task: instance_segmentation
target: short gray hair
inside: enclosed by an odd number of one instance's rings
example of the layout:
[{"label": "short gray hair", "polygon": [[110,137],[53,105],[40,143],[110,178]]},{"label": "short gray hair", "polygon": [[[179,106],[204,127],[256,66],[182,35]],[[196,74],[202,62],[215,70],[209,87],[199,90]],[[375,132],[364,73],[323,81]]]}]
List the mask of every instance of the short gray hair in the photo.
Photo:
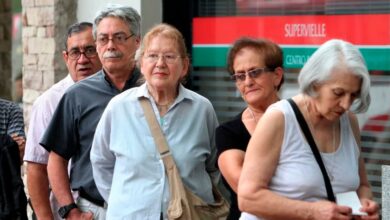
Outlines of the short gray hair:
[{"label": "short gray hair", "polygon": [[135,35],[136,37],[140,37],[141,33],[140,30],[140,26],[141,18],[139,14],[134,8],[125,6],[115,5],[109,5],[104,9],[98,12],[96,17],[94,21],[93,30],[94,38],[96,39],[97,32],[97,27],[102,20],[107,17],[113,17],[118,18],[126,22],[129,28],[130,33]]},{"label": "short gray hair", "polygon": [[357,47],[348,42],[338,39],[334,39],[326,42],[319,47],[308,60],[307,62],[301,70],[298,79],[300,92],[313,97],[317,95],[314,89],[314,85],[323,83],[327,81],[333,71],[339,67],[345,67],[351,73],[357,76],[362,80],[359,97],[355,100],[352,111],[357,112],[363,112],[367,111],[371,100],[370,95],[370,77],[363,57]]}]

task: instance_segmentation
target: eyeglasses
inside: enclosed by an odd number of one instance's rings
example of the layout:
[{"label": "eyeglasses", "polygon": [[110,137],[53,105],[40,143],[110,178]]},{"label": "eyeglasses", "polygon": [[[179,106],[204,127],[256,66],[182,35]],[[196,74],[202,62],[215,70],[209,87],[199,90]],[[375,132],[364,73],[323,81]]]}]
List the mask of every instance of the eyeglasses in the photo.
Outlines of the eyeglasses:
[{"label": "eyeglasses", "polygon": [[106,45],[110,40],[112,40],[114,44],[124,44],[127,40],[128,39],[135,35],[133,34],[131,34],[128,36],[127,37],[125,33],[116,33],[118,34],[114,34],[112,38],[110,38],[106,35],[101,35],[97,37],[97,44],[101,45],[102,46]]},{"label": "eyeglasses", "polygon": [[80,51],[79,49],[71,49],[71,50],[66,52],[69,58],[76,60],[80,58],[82,53],[83,54],[88,58],[92,58],[97,56],[97,52],[95,47],[91,46],[84,48],[84,51]]},{"label": "eyeglasses", "polygon": [[148,53],[143,56],[146,61],[150,63],[156,63],[161,58],[168,64],[173,64],[177,59],[178,58],[182,56],[171,53],[163,54],[159,55],[158,53]]},{"label": "eyeglasses", "polygon": [[239,83],[245,81],[247,76],[252,79],[254,79],[258,77],[265,72],[270,71],[272,70],[264,66],[264,68],[258,68],[244,72],[245,73],[236,73],[231,76],[231,79]]}]

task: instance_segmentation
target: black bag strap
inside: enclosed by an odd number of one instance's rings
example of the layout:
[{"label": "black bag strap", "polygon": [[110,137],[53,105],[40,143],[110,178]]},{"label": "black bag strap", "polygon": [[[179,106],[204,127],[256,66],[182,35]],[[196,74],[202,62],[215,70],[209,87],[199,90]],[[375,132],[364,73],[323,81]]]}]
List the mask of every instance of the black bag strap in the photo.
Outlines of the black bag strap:
[{"label": "black bag strap", "polygon": [[325,167],[318,149],[308,126],[301,112],[295,102],[290,98],[287,101],[289,102],[293,109],[295,113],[295,115],[299,123],[303,133],[304,133],[307,140],[310,146],[314,156],[318,164],[323,175],[324,180],[326,188],[328,199],[329,201],[336,202],[336,201],[330,181]]}]

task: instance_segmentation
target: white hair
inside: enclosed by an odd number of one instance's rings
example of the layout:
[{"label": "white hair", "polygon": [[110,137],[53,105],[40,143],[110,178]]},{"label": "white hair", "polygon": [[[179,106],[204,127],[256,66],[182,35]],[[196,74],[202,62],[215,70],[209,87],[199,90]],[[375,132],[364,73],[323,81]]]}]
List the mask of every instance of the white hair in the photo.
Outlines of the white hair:
[{"label": "white hair", "polygon": [[339,67],[346,68],[351,73],[357,76],[361,79],[361,85],[359,97],[355,101],[352,110],[356,112],[366,112],[371,101],[370,94],[370,77],[363,57],[358,48],[348,42],[338,39],[334,39],[326,42],[319,47],[308,60],[307,62],[301,70],[298,79],[300,92],[313,97],[317,95],[314,88],[315,84],[321,84],[329,80],[331,74]]}]

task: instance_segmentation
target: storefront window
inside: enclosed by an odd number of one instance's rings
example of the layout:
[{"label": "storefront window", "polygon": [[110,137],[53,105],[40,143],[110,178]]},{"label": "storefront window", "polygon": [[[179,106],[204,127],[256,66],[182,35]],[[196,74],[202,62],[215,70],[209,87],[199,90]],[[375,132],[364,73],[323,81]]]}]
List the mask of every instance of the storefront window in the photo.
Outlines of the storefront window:
[{"label": "storefront window", "polygon": [[238,0],[234,1],[230,0],[222,1],[198,0],[196,16],[193,20],[193,39],[192,58],[194,68],[192,82],[194,90],[208,97],[212,102],[219,118],[220,122],[230,119],[244,109],[245,105],[226,71],[226,56],[232,42],[242,36],[270,38],[283,48],[286,74],[286,81],[281,90],[281,96],[286,99],[297,93],[297,77],[300,69],[315,50],[325,41],[335,38],[343,39],[356,45],[361,51],[366,61],[372,79],[372,102],[369,109],[366,113],[358,115],[362,136],[362,155],[365,159],[368,176],[376,201],[381,204],[381,165],[390,165],[390,95],[389,91],[390,77],[390,1],[375,1],[357,0],[340,2],[336,0],[302,0],[298,1],[280,0]]}]

